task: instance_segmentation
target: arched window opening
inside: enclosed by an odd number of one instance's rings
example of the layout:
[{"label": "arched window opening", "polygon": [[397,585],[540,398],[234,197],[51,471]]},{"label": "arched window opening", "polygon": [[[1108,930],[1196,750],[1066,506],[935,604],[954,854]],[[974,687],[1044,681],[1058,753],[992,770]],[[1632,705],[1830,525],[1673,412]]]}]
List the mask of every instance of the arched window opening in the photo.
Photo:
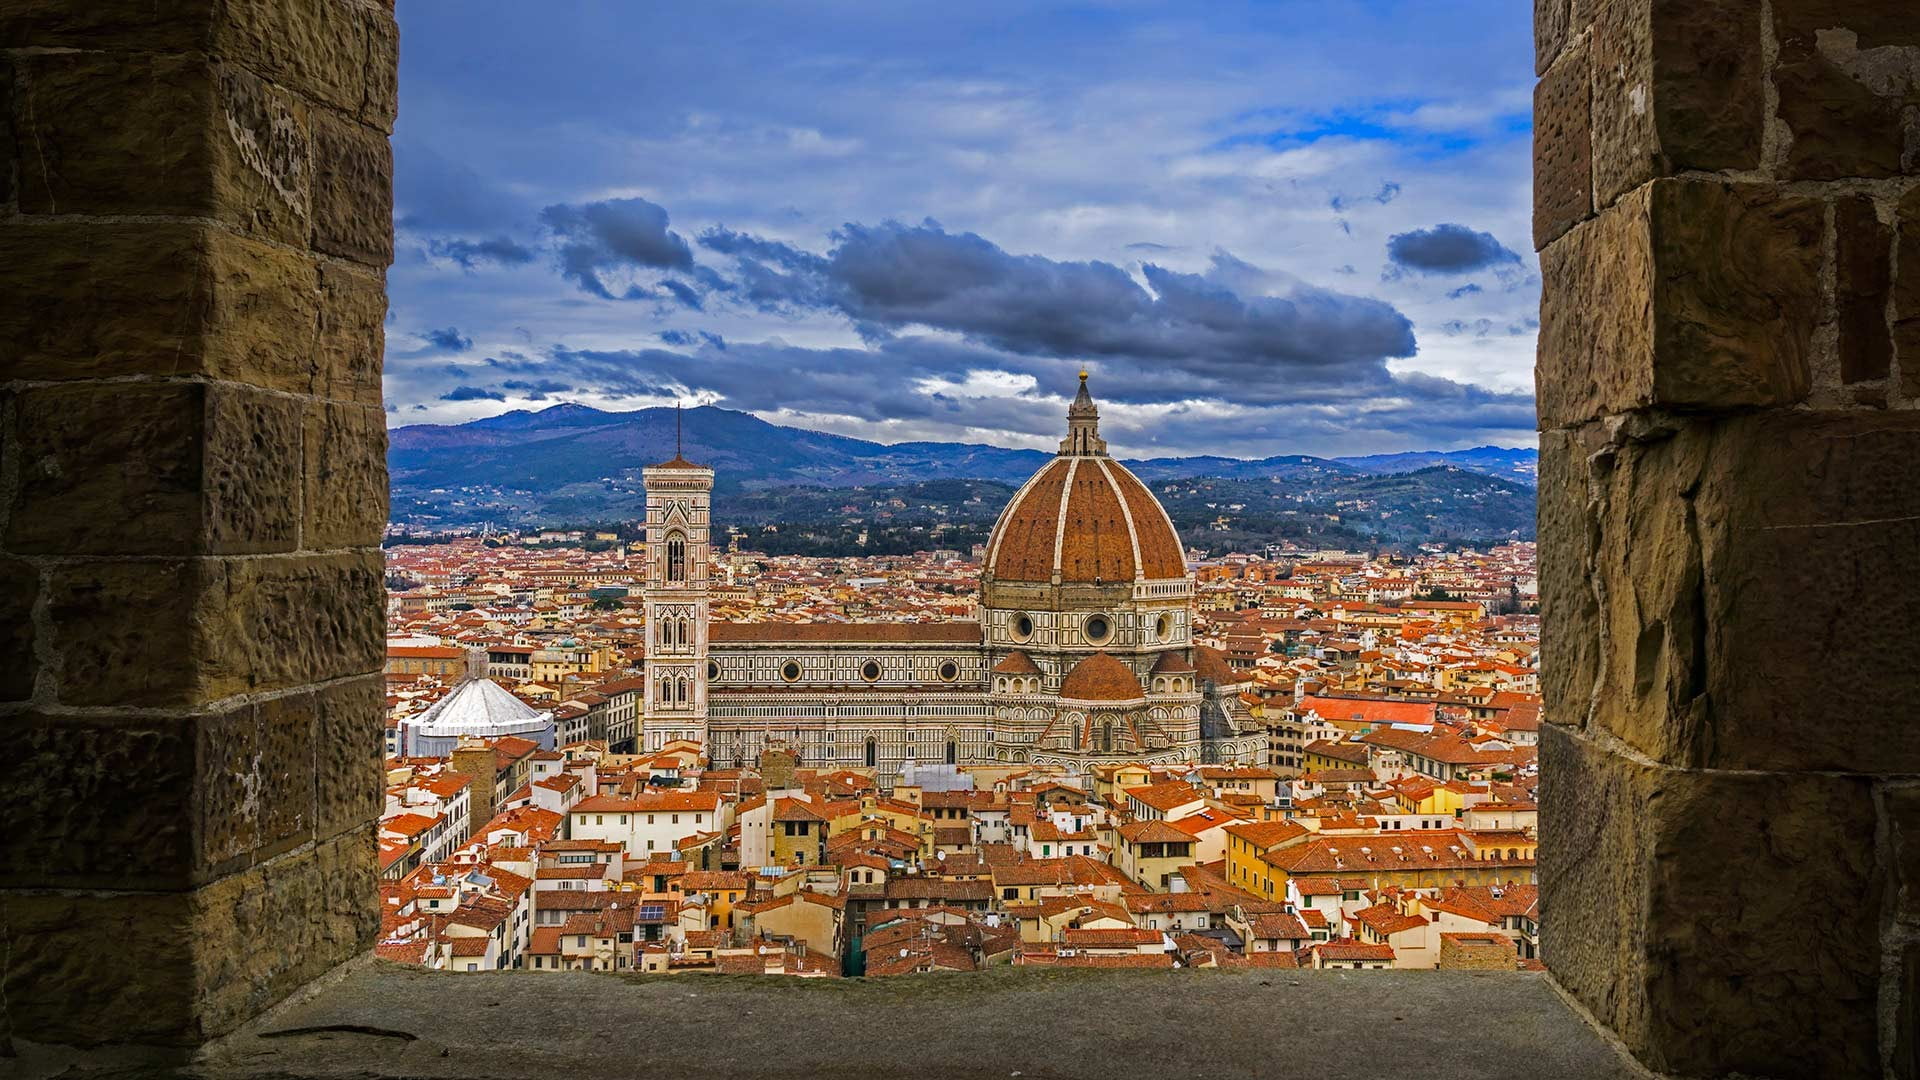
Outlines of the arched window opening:
[{"label": "arched window opening", "polygon": [[666,544],[666,578],[668,582],[681,583],[687,581],[686,545],[685,538],[675,533],[669,537]]},{"label": "arched window opening", "polygon": [[876,741],[873,737],[869,737],[865,740],[864,753],[864,762],[867,767],[874,767],[877,763],[877,746]]},{"label": "arched window opening", "polygon": [[957,744],[953,739],[946,742],[945,757],[945,763],[950,765],[957,764]]}]

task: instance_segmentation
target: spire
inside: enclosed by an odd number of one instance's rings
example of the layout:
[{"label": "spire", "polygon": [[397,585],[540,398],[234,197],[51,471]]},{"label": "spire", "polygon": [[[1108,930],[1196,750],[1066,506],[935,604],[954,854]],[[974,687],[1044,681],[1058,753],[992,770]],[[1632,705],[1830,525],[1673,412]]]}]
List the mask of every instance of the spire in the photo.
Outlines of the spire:
[{"label": "spire", "polygon": [[676,398],[676,460],[683,457],[682,428],[682,402]]},{"label": "spire", "polygon": [[1106,442],[1098,434],[1098,410],[1088,390],[1087,383],[1089,372],[1083,367],[1079,373],[1079,385],[1077,395],[1068,410],[1068,436],[1061,442],[1059,452],[1063,455],[1090,456],[1106,454]]}]

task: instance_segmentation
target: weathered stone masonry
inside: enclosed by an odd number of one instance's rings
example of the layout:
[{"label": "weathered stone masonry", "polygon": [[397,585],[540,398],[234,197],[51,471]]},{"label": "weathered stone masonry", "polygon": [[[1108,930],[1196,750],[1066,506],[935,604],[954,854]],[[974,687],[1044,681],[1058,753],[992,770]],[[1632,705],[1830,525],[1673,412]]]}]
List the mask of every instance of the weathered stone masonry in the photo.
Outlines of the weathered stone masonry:
[{"label": "weathered stone masonry", "polygon": [[1547,729],[1543,734],[1543,954],[1559,982],[1650,1066],[1675,1073],[1813,1076],[1915,1075],[1910,1041],[1920,932],[1920,746],[1912,711],[1920,689],[1920,157],[1920,7],[1857,0],[1537,0],[1536,236],[1545,282],[1537,376],[1542,437],[1540,535]]},{"label": "weathered stone masonry", "polygon": [[397,35],[390,5],[349,0],[10,0],[0,6],[0,641],[0,708],[9,751],[0,793],[0,907],[7,1036],[43,1042],[193,1044],[224,1032],[371,944],[378,927],[372,828],[379,809],[382,616],[379,540],[387,506],[381,373],[384,273],[392,255],[389,135],[395,113]]}]

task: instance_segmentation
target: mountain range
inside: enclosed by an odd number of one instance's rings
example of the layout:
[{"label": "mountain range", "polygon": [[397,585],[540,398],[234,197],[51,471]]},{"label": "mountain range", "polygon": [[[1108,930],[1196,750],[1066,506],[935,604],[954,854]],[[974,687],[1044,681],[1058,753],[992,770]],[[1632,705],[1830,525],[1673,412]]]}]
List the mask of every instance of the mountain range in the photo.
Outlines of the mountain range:
[{"label": "mountain range", "polygon": [[[767,520],[770,506],[813,517],[830,503],[843,516],[848,507],[824,491],[809,497],[806,489],[907,488],[947,479],[988,482],[954,505],[955,520],[972,518],[967,508],[986,503],[1002,485],[1019,485],[1053,455],[1043,451],[945,442],[882,443],[773,424],[746,413],[710,406],[677,412],[667,407],[615,413],[568,402],[537,411],[517,410],[457,425],[412,425],[391,429],[388,454],[395,521],[417,525],[530,524],[623,520],[639,516],[642,466],[674,456],[677,435],[683,455],[716,469],[715,517]],[[1329,458],[1285,454],[1256,460],[1204,455],[1123,461],[1158,491],[1162,481],[1206,477],[1257,493],[1286,498],[1292,506],[1340,521],[1339,504],[1368,500],[1368,490],[1406,490],[1409,485],[1369,483],[1380,477],[1414,476],[1422,498],[1440,501],[1418,516],[1449,520],[1448,535],[1462,535],[1463,521],[1448,500],[1467,499],[1469,516],[1490,500],[1502,507],[1488,519],[1486,536],[1513,532],[1516,506],[1525,510],[1524,532],[1529,536],[1537,451],[1486,446],[1472,449]],[[1406,519],[1412,507],[1395,504],[1384,513]],[[1468,475],[1492,484],[1470,483],[1471,497],[1458,492]],[[1418,531],[1394,527],[1398,539],[1419,539]]]}]

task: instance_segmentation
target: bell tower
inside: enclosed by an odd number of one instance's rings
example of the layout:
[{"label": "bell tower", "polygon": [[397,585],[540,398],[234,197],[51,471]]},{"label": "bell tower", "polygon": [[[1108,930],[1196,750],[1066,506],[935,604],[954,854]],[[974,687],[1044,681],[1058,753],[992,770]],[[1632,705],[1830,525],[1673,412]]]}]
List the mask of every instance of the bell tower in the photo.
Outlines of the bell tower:
[{"label": "bell tower", "polygon": [[676,409],[676,453],[673,459],[643,469],[646,504],[646,562],[644,606],[647,629],[644,693],[639,750],[653,750],[678,737],[707,742],[710,513],[713,469],[685,460],[678,445],[679,414]]}]

